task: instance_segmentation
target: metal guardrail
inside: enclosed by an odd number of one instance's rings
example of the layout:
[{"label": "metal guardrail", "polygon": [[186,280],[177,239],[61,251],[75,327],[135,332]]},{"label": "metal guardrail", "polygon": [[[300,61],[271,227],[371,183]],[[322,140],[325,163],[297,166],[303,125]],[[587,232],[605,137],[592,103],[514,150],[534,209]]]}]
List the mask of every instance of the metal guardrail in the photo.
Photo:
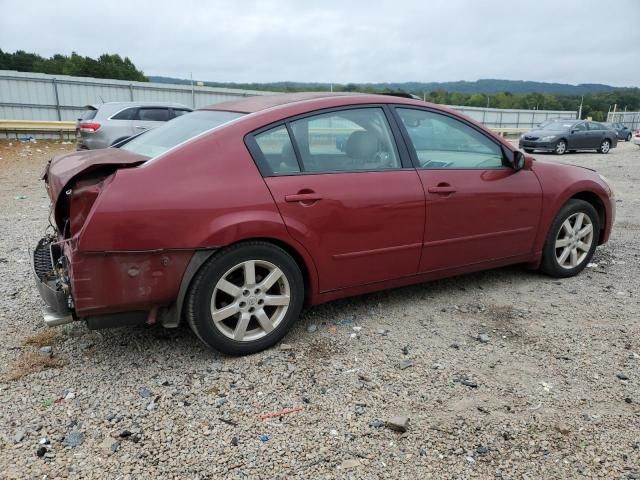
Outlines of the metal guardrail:
[{"label": "metal guardrail", "polygon": [[16,120],[0,120],[0,132],[4,132],[6,138],[9,138],[10,134],[17,136],[20,134],[59,134],[60,138],[69,138],[75,136],[76,122],[70,121],[38,121]]}]

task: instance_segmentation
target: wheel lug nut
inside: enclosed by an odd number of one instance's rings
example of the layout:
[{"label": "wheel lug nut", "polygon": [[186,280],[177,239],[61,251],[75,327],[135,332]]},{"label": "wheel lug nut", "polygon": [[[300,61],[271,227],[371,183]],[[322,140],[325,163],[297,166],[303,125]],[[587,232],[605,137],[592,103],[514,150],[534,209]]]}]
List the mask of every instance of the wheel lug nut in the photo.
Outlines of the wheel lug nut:
[{"label": "wheel lug nut", "polygon": [[246,305],[246,303],[244,302],[240,302],[239,306],[242,308],[244,308]]},{"label": "wheel lug nut", "polygon": [[250,307],[252,308],[249,308],[249,312],[252,313],[255,311],[254,307]]},{"label": "wheel lug nut", "polygon": [[260,289],[258,288],[256,288],[254,292],[255,294],[259,294],[260,293]]}]

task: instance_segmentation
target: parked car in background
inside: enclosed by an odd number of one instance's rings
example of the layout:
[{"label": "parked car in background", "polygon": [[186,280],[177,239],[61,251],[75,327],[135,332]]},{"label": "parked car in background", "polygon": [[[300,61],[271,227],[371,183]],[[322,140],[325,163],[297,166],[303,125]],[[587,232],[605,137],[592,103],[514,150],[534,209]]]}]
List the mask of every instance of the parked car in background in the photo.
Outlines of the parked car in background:
[{"label": "parked car in background", "polygon": [[639,146],[640,146],[640,129],[638,129],[634,131],[632,139],[633,143]]},{"label": "parked car in background", "polygon": [[617,136],[616,132],[603,124],[598,122],[578,120],[560,120],[532,130],[522,135],[519,141],[519,147],[529,154],[536,150],[552,152],[561,155],[568,151],[585,150],[596,150],[604,155],[617,146]]},{"label": "parked car in background", "polygon": [[108,102],[102,104],[86,106],[86,110],[78,120],[76,126],[76,135],[79,149],[99,149],[109,147],[127,138],[158,126],[167,121],[193,111],[185,105],[150,102]]},{"label": "parked car in background", "polygon": [[575,119],[556,117],[558,118],[552,118],[545,120],[537,125],[538,128],[541,128],[552,123],[560,121],[572,121]]},{"label": "parked car in background", "polygon": [[[590,169],[532,159],[483,126],[451,109],[417,100],[379,95],[316,92],[252,97],[202,108],[104,151],[78,151],[52,159],[43,174],[52,205],[54,231],[41,239],[33,254],[37,287],[50,308],[44,319],[50,326],[83,319],[91,329],[142,323],[176,327],[183,318],[206,345],[229,354],[247,354],[267,348],[283,338],[304,307],[339,298],[512,264],[524,264],[558,278],[576,275],[588,264],[597,246],[607,242],[615,217],[615,197],[606,179]],[[342,149],[336,141],[347,136]]]},{"label": "parked car in background", "polygon": [[616,131],[618,140],[631,141],[632,135],[632,130],[628,128],[628,127],[621,123],[616,123],[604,122],[603,124]]}]

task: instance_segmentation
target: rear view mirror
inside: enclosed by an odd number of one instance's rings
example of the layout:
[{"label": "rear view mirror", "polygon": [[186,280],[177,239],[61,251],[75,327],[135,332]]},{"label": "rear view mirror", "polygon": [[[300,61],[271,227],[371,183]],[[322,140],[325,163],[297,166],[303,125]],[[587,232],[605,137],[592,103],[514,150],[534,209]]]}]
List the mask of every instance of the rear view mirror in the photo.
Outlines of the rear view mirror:
[{"label": "rear view mirror", "polygon": [[514,158],[512,166],[515,171],[518,171],[525,167],[525,158],[524,154],[520,151],[516,151],[514,154]]}]

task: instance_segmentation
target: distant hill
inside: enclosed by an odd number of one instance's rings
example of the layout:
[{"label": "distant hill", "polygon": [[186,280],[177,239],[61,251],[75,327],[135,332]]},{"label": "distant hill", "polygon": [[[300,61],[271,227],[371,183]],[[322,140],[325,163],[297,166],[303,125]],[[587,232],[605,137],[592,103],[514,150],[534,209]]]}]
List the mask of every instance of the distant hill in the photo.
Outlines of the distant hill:
[{"label": "distant hill", "polygon": [[[516,80],[483,79],[475,81],[434,82],[406,82],[333,84],[334,90],[373,90],[377,91],[390,90],[394,91],[398,90],[417,93],[443,90],[448,92],[490,94],[509,92],[513,94],[542,93],[565,95],[581,95],[593,93],[612,92],[623,88],[602,84],[581,84],[577,85]],[[330,90],[332,84],[326,83],[299,82],[239,83],[204,81],[205,86],[259,90],[286,91],[317,90]],[[179,84],[189,84],[191,80],[160,76],[147,76],[151,82]]]}]

